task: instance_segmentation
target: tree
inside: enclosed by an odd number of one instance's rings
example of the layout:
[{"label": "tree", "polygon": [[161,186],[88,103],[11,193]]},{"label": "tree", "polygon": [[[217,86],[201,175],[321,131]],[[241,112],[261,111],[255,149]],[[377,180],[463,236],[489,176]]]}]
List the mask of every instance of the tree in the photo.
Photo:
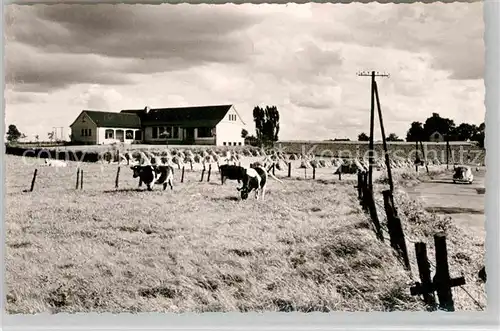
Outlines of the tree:
[{"label": "tree", "polygon": [[244,139],[248,136],[248,131],[246,129],[242,129],[241,133],[241,137]]},{"label": "tree", "polygon": [[259,146],[259,142],[257,138],[254,136],[253,135],[245,137],[245,145],[255,146],[255,147]]},{"label": "tree", "polygon": [[478,130],[471,140],[476,141],[477,141],[479,146],[482,148],[484,148],[485,133],[485,126],[484,122],[479,125]]},{"label": "tree", "polygon": [[425,133],[423,126],[421,122],[415,122],[412,122],[410,129],[407,132],[406,141],[408,142],[421,141],[425,141],[427,140],[424,133]]},{"label": "tree", "polygon": [[50,142],[52,142],[54,138],[54,134],[56,134],[52,131],[53,132],[48,132],[47,134]]},{"label": "tree", "polygon": [[427,118],[423,126],[424,132],[424,136],[422,141],[428,141],[430,136],[436,131],[444,135],[452,135],[455,128],[455,124],[453,120],[447,118],[443,118],[437,113],[433,113],[431,117]]},{"label": "tree", "polygon": [[394,133],[390,133],[388,137],[387,136],[386,141],[403,141],[403,139],[401,139]]},{"label": "tree", "polygon": [[450,135],[450,136],[454,138],[452,140],[464,141],[471,140],[478,134],[480,130],[479,129],[476,125],[471,125],[467,123],[462,123],[452,131]]},{"label": "tree", "polygon": [[358,141],[369,141],[370,138],[363,132],[364,133],[359,134],[358,137]]},{"label": "tree", "polygon": [[15,142],[19,140],[19,138],[21,138],[23,134],[19,131],[16,125],[10,124],[12,125],[9,125],[7,133],[6,134],[8,143],[9,142]]},{"label": "tree", "polygon": [[276,106],[268,107],[267,105],[265,109],[258,106],[253,108],[253,115],[256,128],[257,139],[261,145],[266,145],[273,142],[278,141],[278,135],[280,127],[279,124],[280,117]]}]

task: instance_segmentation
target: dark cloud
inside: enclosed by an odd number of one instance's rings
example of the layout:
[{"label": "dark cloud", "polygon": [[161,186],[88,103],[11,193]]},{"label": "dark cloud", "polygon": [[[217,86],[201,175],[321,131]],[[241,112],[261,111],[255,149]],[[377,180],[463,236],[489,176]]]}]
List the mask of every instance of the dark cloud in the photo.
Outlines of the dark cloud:
[{"label": "dark cloud", "polygon": [[103,5],[84,6],[76,5],[49,5],[17,6],[11,5],[6,8],[6,38],[8,46],[6,51],[7,63],[7,81],[25,84],[22,88],[30,88],[32,83],[41,85],[36,89],[45,90],[61,88],[74,83],[125,84],[134,82],[126,75],[130,73],[147,74],[157,72],[179,70],[209,62],[236,63],[244,61],[251,55],[253,44],[240,32],[261,19],[234,9],[234,6],[214,7],[203,5],[198,6],[182,5],[169,6]]},{"label": "dark cloud", "polygon": [[94,83],[116,85],[133,83],[134,81],[124,73],[119,71],[116,66],[107,63],[95,55],[45,54],[36,52],[33,48],[24,46],[12,41],[5,48],[6,52],[5,75],[7,84],[13,84],[17,90],[28,90],[34,87],[39,91],[49,91],[53,89],[63,88],[75,83]]},{"label": "dark cloud", "polygon": [[241,61],[247,49],[237,32],[257,22],[258,18],[246,14],[242,11],[234,11],[232,7],[221,7],[178,5],[145,6],[129,5],[96,5],[92,6],[68,5],[52,5],[50,6],[33,6],[9,10],[10,21],[16,22],[6,29],[8,35],[20,42],[34,46],[47,52],[90,53],[120,58],[147,58],[160,59],[181,58],[188,62],[207,61]]}]

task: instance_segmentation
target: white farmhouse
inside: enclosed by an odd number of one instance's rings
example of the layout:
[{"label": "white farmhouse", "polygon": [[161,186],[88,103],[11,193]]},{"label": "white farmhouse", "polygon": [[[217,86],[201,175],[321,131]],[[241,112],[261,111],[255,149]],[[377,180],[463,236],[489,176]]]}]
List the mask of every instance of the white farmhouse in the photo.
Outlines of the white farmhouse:
[{"label": "white farmhouse", "polygon": [[122,110],[120,113],[83,110],[71,126],[73,143],[90,144],[107,144],[115,142],[129,143],[162,144],[181,144],[228,146],[239,146],[244,145],[244,139],[240,136],[245,124],[233,105],[218,105],[214,106],[207,106],[149,109]]}]

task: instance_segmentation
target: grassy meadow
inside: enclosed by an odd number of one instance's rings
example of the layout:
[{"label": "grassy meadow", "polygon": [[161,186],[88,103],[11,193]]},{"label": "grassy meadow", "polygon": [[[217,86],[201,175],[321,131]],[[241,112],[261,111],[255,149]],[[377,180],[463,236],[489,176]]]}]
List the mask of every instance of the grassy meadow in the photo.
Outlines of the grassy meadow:
[{"label": "grassy meadow", "polygon": [[[88,163],[80,165],[84,172],[84,190],[75,190],[77,164],[72,162],[68,168],[42,167],[43,160],[8,156],[6,160],[6,284],[8,313],[73,312],[193,312],[264,311],[370,311],[425,310],[421,300],[410,295],[409,288],[416,276],[407,273],[389,245],[378,241],[357,199],[356,175],[344,175],[340,181],[331,167],[317,169],[316,180],[311,179],[311,169],[293,169],[291,178],[286,178],[287,170],[276,172],[283,184],[270,179],[266,200],[238,200],[237,182],[229,181],[221,187],[218,171],[212,171],[210,182],[200,182],[201,166],[197,163],[192,171],[186,166],[184,183],[180,183],[180,171],[176,168],[173,190],[162,191],[159,185],[151,192],[136,188],[139,184],[125,165],[121,167],[119,189],[114,188],[117,165]],[[412,239],[432,240],[432,229],[441,222],[435,216],[424,213],[401,195],[398,201],[405,205],[403,222]],[[462,241],[460,248],[470,258],[478,258],[481,248],[470,250],[475,241]],[[38,167],[38,177],[33,192],[22,192],[29,187],[34,168]],[[465,302],[461,309],[475,309]],[[241,164],[253,161],[248,157]]]}]

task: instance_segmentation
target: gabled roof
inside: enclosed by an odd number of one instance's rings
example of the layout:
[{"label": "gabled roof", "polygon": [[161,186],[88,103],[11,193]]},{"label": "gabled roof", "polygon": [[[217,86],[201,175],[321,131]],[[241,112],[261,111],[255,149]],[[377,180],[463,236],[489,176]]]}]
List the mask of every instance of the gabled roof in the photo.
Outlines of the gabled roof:
[{"label": "gabled roof", "polygon": [[[213,106],[204,106],[186,107],[166,108],[150,109],[147,115],[144,116],[142,124],[146,126],[162,123],[187,127],[208,126],[215,126],[224,118],[232,106],[233,105],[217,105]],[[133,110],[128,110],[125,112],[130,112]]]},{"label": "gabled roof", "polygon": [[[125,113],[107,112],[99,111],[83,110],[81,114],[78,117],[79,119],[83,112],[99,127],[105,127],[128,128],[141,128],[141,121],[138,115],[134,114]],[[72,126],[77,121],[75,120],[70,126]]]}]

